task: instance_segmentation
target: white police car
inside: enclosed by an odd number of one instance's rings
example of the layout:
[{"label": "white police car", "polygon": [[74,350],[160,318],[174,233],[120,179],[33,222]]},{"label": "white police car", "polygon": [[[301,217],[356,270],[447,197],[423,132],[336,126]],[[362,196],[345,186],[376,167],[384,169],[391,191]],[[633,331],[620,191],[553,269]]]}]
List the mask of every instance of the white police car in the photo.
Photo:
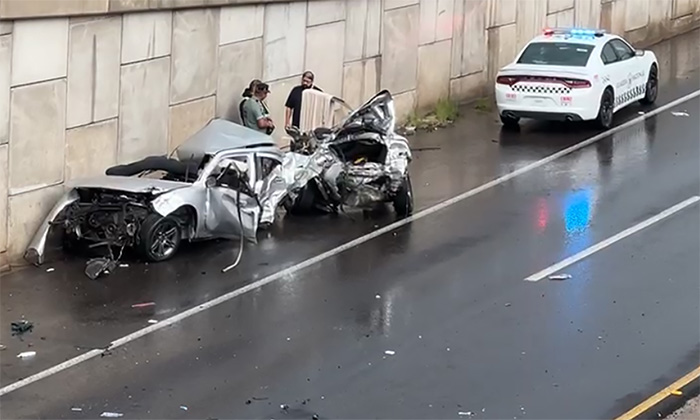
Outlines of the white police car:
[{"label": "white police car", "polygon": [[599,127],[606,129],[611,127],[614,113],[636,101],[648,104],[655,102],[658,92],[658,63],[654,52],[635,49],[621,37],[609,34],[602,30],[573,29],[547,29],[528,43],[513,62],[500,70],[497,75],[495,87],[496,101],[501,120],[505,127],[517,127],[521,117],[541,120],[580,121],[595,120]]}]

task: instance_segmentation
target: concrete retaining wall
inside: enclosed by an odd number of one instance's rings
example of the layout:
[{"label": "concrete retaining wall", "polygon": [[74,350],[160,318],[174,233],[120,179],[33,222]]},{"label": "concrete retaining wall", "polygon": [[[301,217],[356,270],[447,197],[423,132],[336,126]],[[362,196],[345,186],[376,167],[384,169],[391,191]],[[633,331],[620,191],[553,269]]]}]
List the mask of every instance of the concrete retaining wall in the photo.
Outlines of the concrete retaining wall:
[{"label": "concrete retaining wall", "polygon": [[18,259],[40,220],[61,193],[65,180],[102,173],[107,166],[169,151],[214,116],[234,117],[242,89],[254,77],[270,82],[272,93],[268,101],[275,120],[282,124],[284,99],[306,68],[316,72],[318,86],[357,105],[383,87],[395,93],[398,114],[405,116],[417,108],[428,108],[444,96],[460,101],[484,94],[497,69],[511,60],[519,49],[545,26],[581,26],[606,28],[640,44],[650,43],[690,29],[700,22],[700,0],[311,0],[307,1],[183,0],[0,0],[0,139],[0,267]]}]

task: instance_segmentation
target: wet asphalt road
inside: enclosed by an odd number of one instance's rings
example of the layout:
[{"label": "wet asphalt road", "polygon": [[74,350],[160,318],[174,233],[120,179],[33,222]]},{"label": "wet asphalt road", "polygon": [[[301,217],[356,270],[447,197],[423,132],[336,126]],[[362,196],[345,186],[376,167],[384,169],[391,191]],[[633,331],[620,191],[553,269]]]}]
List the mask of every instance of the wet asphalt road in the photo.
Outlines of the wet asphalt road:
[{"label": "wet asphalt road", "polygon": [[[524,283],[524,278],[700,192],[699,99],[678,106],[693,117],[684,119],[666,112],[565,157],[314,266],[117,349],[109,356],[92,360],[0,398],[2,418],[95,418],[103,411],[122,412],[126,418],[308,418],[317,413],[320,418],[457,418],[460,411],[482,418],[604,418],[621,413],[697,365],[700,348],[699,207],[695,205],[564,270],[574,278],[561,282]],[[83,276],[79,260],[49,264],[53,272],[29,268],[2,278],[2,352],[0,385],[4,386],[146,326],[149,319],[161,320],[327,250],[393,221],[391,212],[366,220],[359,214],[306,220],[284,219],[258,245],[246,248],[242,266],[225,275],[219,271],[234,258],[235,244],[225,242],[194,246],[171,263],[146,266],[136,263],[94,283]],[[412,167],[418,208],[426,208],[597,134],[588,127],[530,124],[517,134],[503,134],[493,115],[470,112],[455,128],[412,138],[417,157]],[[658,104],[666,103],[699,88],[697,32],[656,47],[665,76]],[[22,341],[9,335],[9,322],[23,316],[35,322],[37,328]],[[635,106],[617,115],[619,123],[635,117],[642,108]],[[33,360],[20,361],[13,356],[28,349],[38,351]],[[133,310],[132,304],[153,301],[156,306]]]}]

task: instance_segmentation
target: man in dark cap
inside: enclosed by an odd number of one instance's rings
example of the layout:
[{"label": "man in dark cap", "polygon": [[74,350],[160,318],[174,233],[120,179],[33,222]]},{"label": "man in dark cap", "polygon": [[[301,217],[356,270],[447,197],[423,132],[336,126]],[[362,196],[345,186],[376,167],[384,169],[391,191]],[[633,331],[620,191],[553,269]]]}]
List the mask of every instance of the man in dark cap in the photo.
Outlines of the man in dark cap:
[{"label": "man in dark cap", "polygon": [[256,84],[253,89],[253,96],[245,101],[242,105],[242,114],[241,118],[243,125],[254,130],[270,135],[274,130],[275,126],[263,102],[270,92],[267,84],[261,82]]},{"label": "man in dark cap", "polygon": [[304,90],[312,88],[316,90],[321,91],[319,88],[314,85],[314,74],[310,71],[305,71],[302,76],[302,83],[292,89],[287,99],[285,106],[286,106],[285,113],[285,127],[291,127],[289,126],[299,127],[300,123],[302,100],[302,95]]}]

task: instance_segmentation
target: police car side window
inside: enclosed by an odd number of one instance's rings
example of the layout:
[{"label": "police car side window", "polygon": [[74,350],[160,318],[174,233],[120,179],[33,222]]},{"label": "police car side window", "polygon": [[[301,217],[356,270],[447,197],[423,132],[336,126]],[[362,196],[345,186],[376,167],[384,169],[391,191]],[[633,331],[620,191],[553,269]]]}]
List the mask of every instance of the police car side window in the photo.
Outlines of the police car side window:
[{"label": "police car side window", "polygon": [[601,58],[604,64],[610,64],[616,62],[618,58],[613,47],[611,45],[609,41],[603,48],[602,52],[601,53]]},{"label": "police car side window", "polygon": [[635,56],[634,51],[627,45],[623,42],[618,39],[615,39],[610,42],[618,56],[621,61],[629,59]]}]

